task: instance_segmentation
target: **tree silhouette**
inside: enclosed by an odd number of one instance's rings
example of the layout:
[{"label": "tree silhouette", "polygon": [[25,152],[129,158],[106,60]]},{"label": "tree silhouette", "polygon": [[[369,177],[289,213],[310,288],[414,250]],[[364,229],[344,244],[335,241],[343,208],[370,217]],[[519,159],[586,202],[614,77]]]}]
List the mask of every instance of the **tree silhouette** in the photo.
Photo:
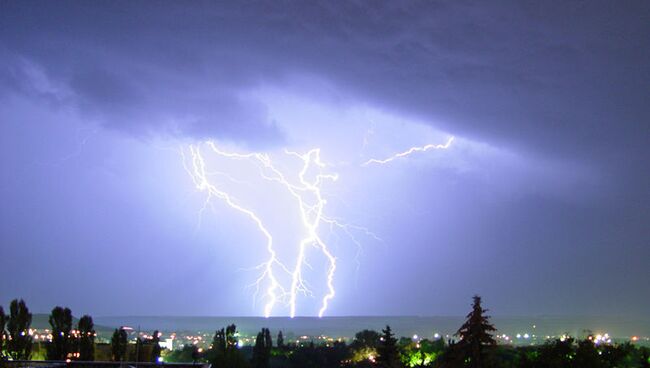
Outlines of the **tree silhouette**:
[{"label": "tree silhouette", "polygon": [[572,365],[575,367],[604,368],[606,367],[604,360],[601,357],[602,352],[599,352],[596,346],[592,340],[586,339],[578,342],[578,346],[575,350],[575,357],[571,360],[573,360]]},{"label": "tree silhouette", "polygon": [[253,349],[252,364],[254,368],[266,368],[269,366],[269,362],[272,346],[272,341],[269,329],[267,328],[263,328],[257,335],[254,347]]},{"label": "tree silhouette", "polygon": [[385,329],[382,330],[382,335],[379,343],[377,349],[378,354],[377,361],[382,367],[392,368],[401,366],[397,344],[397,340],[391,330],[390,326],[387,325]]},{"label": "tree silhouette", "polygon": [[87,315],[83,315],[78,322],[79,338],[79,359],[82,361],[94,361],[95,349],[94,340],[95,342],[95,335],[94,324],[91,316]]},{"label": "tree silhouette", "polygon": [[213,368],[220,368],[225,366],[226,344],[225,336],[225,332],[223,328],[216,331],[212,342],[210,354],[210,362]]},{"label": "tree silhouette", "polygon": [[236,325],[232,324],[223,329],[217,330],[213,339],[210,355],[210,362],[213,368],[223,368],[221,367],[234,368],[247,366],[246,361],[240,352],[237,345],[238,343],[237,338],[238,334],[236,329]]},{"label": "tree silhouette", "polygon": [[285,348],[284,341],[284,339],[282,331],[279,331],[277,337],[276,343],[277,347],[281,350]]},{"label": "tree silhouette", "polygon": [[234,324],[230,324],[232,325],[227,326],[225,331],[226,351],[231,351],[237,348],[237,334],[236,325]]},{"label": "tree silhouette", "polygon": [[7,350],[10,357],[15,360],[29,360],[32,348],[32,338],[29,332],[32,320],[32,315],[23,300],[14,299],[10,304],[10,315],[7,324],[8,337],[7,346]]},{"label": "tree silhouette", "polygon": [[52,311],[49,317],[49,323],[52,329],[52,341],[47,346],[47,360],[65,360],[72,347],[71,341],[72,319],[72,314],[70,309],[56,306]]},{"label": "tree silhouette", "polygon": [[158,362],[158,360],[161,355],[161,348],[159,344],[160,340],[160,334],[158,330],[154,330],[151,341],[152,345],[151,356],[150,361],[153,362]]},{"label": "tree silhouette", "polygon": [[125,357],[127,346],[127,335],[126,331],[122,328],[118,329],[115,329],[111,339],[111,346],[112,356],[114,361],[122,361]]},{"label": "tree silhouette", "polygon": [[641,350],[641,358],[640,367],[645,368],[650,368],[650,350],[646,347],[642,347]]},{"label": "tree silhouette", "polygon": [[356,333],[354,339],[350,345],[351,357],[352,362],[357,363],[364,361],[373,361],[377,355],[377,348],[380,342],[380,335],[377,331],[365,329]]},{"label": "tree silhouette", "polygon": [[485,357],[487,352],[487,348],[492,348],[497,344],[491,333],[497,329],[489,322],[489,316],[485,315],[488,309],[483,309],[481,305],[481,297],[477,295],[473,297],[473,306],[472,310],[467,316],[467,320],[460,328],[456,334],[461,338],[457,344],[458,351],[465,362],[472,368],[481,368],[486,366]]},{"label": "tree silhouette", "polygon": [[571,367],[575,353],[574,344],[575,340],[571,337],[567,338],[556,339],[545,343],[540,349],[538,361],[540,366],[546,367],[569,368]]},{"label": "tree silhouette", "polygon": [[7,320],[7,318],[4,312],[4,310],[1,305],[0,308],[0,360],[4,360],[4,350],[5,332],[5,328]]},{"label": "tree silhouette", "polygon": [[262,330],[264,333],[264,340],[267,351],[267,353],[270,357],[270,353],[273,346],[273,343],[270,331],[268,328]]}]

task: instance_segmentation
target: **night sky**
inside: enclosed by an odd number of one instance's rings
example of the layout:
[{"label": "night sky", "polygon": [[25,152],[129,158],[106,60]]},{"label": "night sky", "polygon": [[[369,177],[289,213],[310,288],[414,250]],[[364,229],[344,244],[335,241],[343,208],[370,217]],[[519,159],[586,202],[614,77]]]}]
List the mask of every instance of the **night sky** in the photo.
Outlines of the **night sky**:
[{"label": "night sky", "polygon": [[[296,162],[283,149],[300,152],[319,147],[325,171],[339,176],[321,184],[327,215],[353,225],[346,230],[323,225],[318,230],[336,258],[335,294],[325,315],[465,315],[473,294],[479,293],[494,315],[601,315],[639,317],[650,311],[650,1],[438,2],[190,2],[64,2],[0,1],[0,304],[21,296],[35,312],[47,312],[55,305],[69,306],[75,315],[262,315],[263,301],[254,298],[255,267],[267,257],[263,237],[250,219],[217,199],[202,211],[206,198],[185,169],[189,147],[201,147],[208,157],[207,139],[231,153],[264,152],[288,173],[298,173]],[[260,216],[273,234],[279,256],[292,265],[303,230],[292,198],[278,186],[261,179],[254,163],[211,156],[208,163],[216,184]],[[325,290],[326,259],[312,246],[305,274],[314,296],[299,296],[298,315],[316,315]],[[416,152],[383,165],[362,163],[428,144],[444,144],[453,135],[449,148]],[[278,303],[272,315],[288,315],[287,305]]]}]

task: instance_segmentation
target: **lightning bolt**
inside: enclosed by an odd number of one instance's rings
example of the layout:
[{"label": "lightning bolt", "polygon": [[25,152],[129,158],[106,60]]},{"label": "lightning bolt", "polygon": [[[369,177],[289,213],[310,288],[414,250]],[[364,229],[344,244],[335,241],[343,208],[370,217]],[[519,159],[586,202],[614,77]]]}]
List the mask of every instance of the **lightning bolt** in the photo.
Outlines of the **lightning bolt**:
[{"label": "lightning bolt", "polygon": [[[264,307],[264,316],[269,317],[277,303],[283,302],[288,306],[290,317],[295,317],[299,295],[314,295],[303,276],[304,267],[310,267],[307,258],[307,250],[312,247],[318,250],[327,261],[326,282],[326,292],[322,298],[318,316],[322,318],[335,294],[334,279],[338,261],[321,235],[321,225],[327,226],[332,233],[334,229],[342,230],[358,248],[357,261],[361,251],[361,244],[351,231],[358,231],[380,242],[379,237],[364,227],[347,223],[340,219],[326,216],[324,211],[327,201],[323,195],[323,183],[337,181],[338,175],[334,173],[327,173],[325,169],[329,166],[322,161],[319,148],[315,148],[303,153],[285,150],[284,156],[298,161],[301,165],[297,172],[285,172],[275,165],[269,154],[255,152],[241,153],[224,151],[211,140],[197,145],[189,145],[189,156],[181,149],[184,168],[192,179],[197,189],[207,193],[206,199],[200,212],[201,216],[207,207],[212,205],[212,200],[220,200],[234,210],[248,217],[265,238],[268,257],[264,262],[253,268],[262,271],[253,284],[257,296],[263,283],[268,283],[264,296],[266,303]],[[297,254],[292,268],[281,262],[275,249],[273,236],[257,213],[252,209],[242,205],[229,193],[211,181],[212,176],[224,177],[234,183],[249,184],[235,178],[228,173],[217,171],[208,171],[201,147],[209,148],[210,153],[226,159],[248,161],[258,168],[260,178],[281,185],[295,201],[299,216],[306,234],[297,244]],[[412,148],[384,159],[370,159],[361,165],[366,166],[372,164],[386,164],[396,159],[406,157],[416,152],[423,152],[433,149],[447,149],[455,138],[451,136],[446,143],[435,145],[431,144]],[[278,272],[289,277],[290,283],[283,285],[278,278]]]},{"label": "lightning bolt", "polygon": [[[319,234],[318,228],[323,221],[323,211],[326,201],[322,196],[321,187],[324,180],[336,181],[339,176],[335,174],[322,174],[319,170],[312,180],[305,178],[312,163],[319,168],[324,168],[325,164],[320,160],[320,149],[313,149],[304,154],[289,151],[285,151],[286,154],[299,158],[304,164],[298,176],[300,185],[297,189],[288,183],[284,184],[298,201],[303,223],[309,234],[300,242],[298,259],[292,277],[290,297],[290,316],[294,318],[296,309],[296,295],[302,279],[302,266],[305,255],[305,247],[311,244],[317,246],[328,260],[327,283],[328,293],[323,297],[318,316],[322,317],[327,308],[329,302],[335,295],[333,280],[336,267],[336,259],[330,252],[328,247]],[[314,204],[306,203],[296,190],[311,194],[316,199]]]},{"label": "lightning bolt", "polygon": [[[183,157],[183,166],[192,179],[198,190],[208,192],[201,213],[215,198],[224,202],[233,209],[246,215],[257,227],[266,239],[266,248],[269,254],[268,260],[256,268],[264,268],[262,275],[257,280],[258,285],[265,279],[270,280],[270,285],[267,290],[266,294],[269,300],[264,308],[264,313],[266,317],[270,316],[272,309],[279,298],[277,290],[284,292],[274,273],[273,266],[278,265],[282,269],[289,273],[287,268],[278,260],[273,244],[273,237],[255,212],[238,204],[233,197],[210,182],[206,164],[199,147],[190,145],[189,149],[191,157],[190,164],[188,164],[184,151],[180,150]],[[245,159],[255,157],[252,155],[245,155],[233,154],[220,151],[210,142],[207,143],[217,153],[228,158]]]},{"label": "lightning bolt", "polygon": [[405,151],[393,155],[385,159],[371,159],[363,163],[362,166],[367,166],[371,164],[386,164],[390,162],[399,158],[403,158],[417,152],[425,152],[432,149],[446,149],[450,146],[454,139],[452,135],[445,144],[438,144],[436,145],[432,144],[428,144],[424,146],[420,146],[412,147]]},{"label": "lightning bolt", "polygon": [[[189,159],[182,149],[183,164],[198,190],[207,192],[207,197],[201,212],[215,199],[221,200],[233,209],[249,217],[266,239],[266,247],[269,254],[267,261],[254,268],[264,270],[254,283],[257,292],[264,281],[268,280],[270,285],[265,294],[268,300],[264,309],[265,316],[270,316],[274,307],[277,302],[286,300],[290,310],[290,316],[295,317],[298,294],[313,295],[303,277],[303,268],[308,266],[306,254],[308,247],[312,246],[318,249],[327,261],[326,283],[327,291],[322,300],[318,314],[321,318],[327,309],[330,300],[335,296],[334,279],[336,268],[336,258],[320,235],[320,225],[325,223],[341,229],[350,235],[348,228],[365,229],[354,225],[350,225],[338,220],[333,220],[324,216],[324,209],[327,202],[323,196],[322,187],[325,182],[338,180],[338,174],[327,174],[322,171],[327,165],[321,160],[320,149],[312,149],[305,153],[299,153],[285,150],[284,155],[301,161],[301,167],[297,175],[290,177],[274,165],[269,155],[261,153],[235,153],[222,150],[212,140],[203,144],[210,148],[210,152],[224,158],[235,160],[247,160],[257,165],[261,179],[281,184],[295,200],[306,235],[298,244],[298,251],[293,269],[280,262],[274,248],[273,237],[259,216],[251,209],[244,207],[231,195],[210,181],[210,175],[221,175],[235,182],[241,182],[225,173],[208,171],[199,145],[189,147]],[[276,266],[289,275],[291,280],[290,286],[283,287],[273,271]]]}]

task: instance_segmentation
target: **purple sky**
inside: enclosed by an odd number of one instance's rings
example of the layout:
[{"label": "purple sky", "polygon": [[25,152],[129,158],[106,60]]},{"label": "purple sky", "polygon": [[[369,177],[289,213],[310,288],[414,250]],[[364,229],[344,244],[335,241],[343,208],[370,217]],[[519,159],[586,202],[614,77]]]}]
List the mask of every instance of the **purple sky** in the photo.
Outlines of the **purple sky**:
[{"label": "purple sky", "polygon": [[[353,227],[350,234],[323,225],[319,230],[337,259],[335,294],[325,315],[464,315],[473,293],[481,294],[495,315],[559,314],[644,316],[649,309],[650,251],[650,88],[649,2],[449,2],[359,2],[214,4],[209,2],[0,2],[0,247],[0,304],[21,296],[35,312],[47,312],[55,305],[68,305],[76,315],[262,315],[264,299],[255,302],[250,284],[260,275],[253,268],[266,258],[264,239],[250,219],[217,200],[201,215],[206,193],[198,190],[183,166],[182,152],[209,140],[233,152],[265,152],[288,173],[298,174],[297,162],[282,151],[319,149],[327,173],[338,173],[338,180],[322,183],[327,215],[371,230],[381,241]],[[255,164],[211,156],[208,163],[220,188],[260,216],[273,235],[281,258],[291,264],[305,230],[289,192],[260,178]],[[298,315],[316,315],[326,288],[327,259],[313,251],[305,274],[314,296],[300,296]],[[422,152],[382,165],[362,165],[371,158],[385,158],[414,146],[445,143],[450,136],[456,137],[448,149]],[[280,302],[272,314],[288,315],[288,307]]]}]

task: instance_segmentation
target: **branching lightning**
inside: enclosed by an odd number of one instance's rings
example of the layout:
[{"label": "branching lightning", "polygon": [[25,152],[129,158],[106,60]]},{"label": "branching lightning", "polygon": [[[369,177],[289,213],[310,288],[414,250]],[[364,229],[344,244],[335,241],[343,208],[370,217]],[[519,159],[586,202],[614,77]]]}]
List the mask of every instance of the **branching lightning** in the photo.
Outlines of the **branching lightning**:
[{"label": "branching lightning", "polygon": [[[240,205],[237,202],[231,195],[221,190],[215,185],[210,182],[206,168],[206,164],[198,146],[190,146],[189,150],[191,155],[190,165],[187,164],[184,151],[180,150],[183,157],[183,164],[187,172],[192,178],[198,190],[207,192],[206,199],[202,211],[209,205],[213,199],[219,199],[235,210],[241,212],[251,219],[266,239],[266,247],[269,254],[268,260],[258,267],[264,270],[262,274],[257,281],[258,285],[262,280],[267,279],[271,281],[266,293],[268,300],[264,308],[265,316],[269,316],[275,304],[278,300],[278,288],[283,293],[285,292],[274,274],[273,266],[278,265],[282,269],[289,272],[287,268],[277,259],[272,236],[255,212]],[[254,157],[251,155],[242,155],[225,153],[217,150],[215,146],[209,143],[215,152],[230,158],[242,159]]]},{"label": "branching lightning", "polygon": [[445,144],[438,144],[436,145],[432,144],[428,144],[424,146],[420,146],[412,147],[405,151],[393,155],[385,159],[371,159],[363,163],[363,167],[372,164],[386,164],[394,160],[399,158],[403,158],[417,152],[425,152],[432,149],[446,149],[450,146],[454,139],[452,135]]},{"label": "branching lightning", "polygon": [[[202,211],[215,199],[220,200],[233,209],[244,214],[251,219],[266,239],[266,247],[269,255],[268,260],[255,268],[263,271],[254,284],[257,291],[263,282],[268,281],[270,285],[265,292],[266,302],[264,309],[265,316],[270,316],[276,303],[284,301],[288,304],[291,318],[296,315],[297,298],[299,294],[312,295],[311,291],[303,277],[303,269],[308,266],[306,254],[308,247],[312,246],[319,250],[327,261],[326,281],[327,291],[321,302],[318,316],[323,316],[331,299],[335,296],[334,279],[336,268],[336,259],[321,236],[321,224],[328,224],[341,229],[351,236],[348,228],[364,229],[355,225],[346,224],[340,220],[334,220],[324,216],[324,208],[327,202],[322,193],[322,185],[327,181],[337,181],[338,175],[322,173],[326,165],[321,161],[319,149],[313,149],[303,154],[290,151],[284,152],[287,157],[298,159],[301,164],[300,170],[292,177],[275,166],[269,155],[261,153],[235,153],[223,151],[213,142],[209,141],[201,145],[190,145],[189,150],[189,157],[182,151],[184,167],[193,180],[198,190],[208,193]],[[237,181],[225,172],[208,172],[201,146],[210,148],[210,153],[227,159],[238,160],[247,160],[258,166],[260,178],[282,185],[295,200],[306,235],[299,243],[295,263],[292,268],[279,261],[274,247],[273,236],[264,224],[260,216],[253,210],[243,206],[231,195],[210,180],[210,176],[216,174],[224,176],[233,181]],[[288,287],[282,286],[273,270],[278,269],[290,275],[291,283]]]},{"label": "branching lightning", "polygon": [[[284,303],[289,309],[289,316],[295,317],[299,295],[314,295],[303,275],[304,268],[311,268],[307,259],[307,251],[311,246],[319,251],[328,263],[325,275],[327,290],[322,298],[318,315],[322,318],[335,294],[334,278],[337,267],[337,260],[322,236],[323,227],[331,232],[335,229],[340,230],[358,247],[357,260],[361,252],[361,242],[354,236],[353,231],[360,232],[373,239],[382,241],[377,235],[363,227],[345,222],[339,218],[326,216],[324,212],[327,201],[323,195],[323,183],[337,181],[338,174],[326,172],[327,165],[321,160],[320,149],[315,148],[303,153],[285,150],[283,158],[295,160],[300,164],[299,170],[283,170],[273,162],[270,155],[262,153],[237,153],[224,151],[211,141],[189,146],[188,154],[181,148],[184,168],[192,179],[197,189],[208,194],[200,212],[201,216],[206,208],[213,205],[213,200],[219,200],[234,210],[249,218],[266,240],[268,259],[253,269],[262,271],[253,284],[257,296],[263,284],[269,284],[262,296],[265,301],[264,316],[269,317],[277,303]],[[226,172],[208,170],[202,150],[208,147],[210,155],[215,155],[223,159],[248,161],[258,168],[260,178],[279,185],[293,198],[306,235],[298,242],[295,259],[290,266],[280,261],[275,246],[273,236],[256,211],[243,205],[217,183],[211,180],[215,176],[223,177],[234,183],[247,184]],[[433,149],[447,149],[455,137],[450,137],[446,144],[430,145],[414,147],[384,159],[370,159],[361,165],[365,166],[372,164],[385,164],[399,158],[403,158],[417,152],[423,152]],[[291,282],[282,283],[278,274],[283,274]]]}]

